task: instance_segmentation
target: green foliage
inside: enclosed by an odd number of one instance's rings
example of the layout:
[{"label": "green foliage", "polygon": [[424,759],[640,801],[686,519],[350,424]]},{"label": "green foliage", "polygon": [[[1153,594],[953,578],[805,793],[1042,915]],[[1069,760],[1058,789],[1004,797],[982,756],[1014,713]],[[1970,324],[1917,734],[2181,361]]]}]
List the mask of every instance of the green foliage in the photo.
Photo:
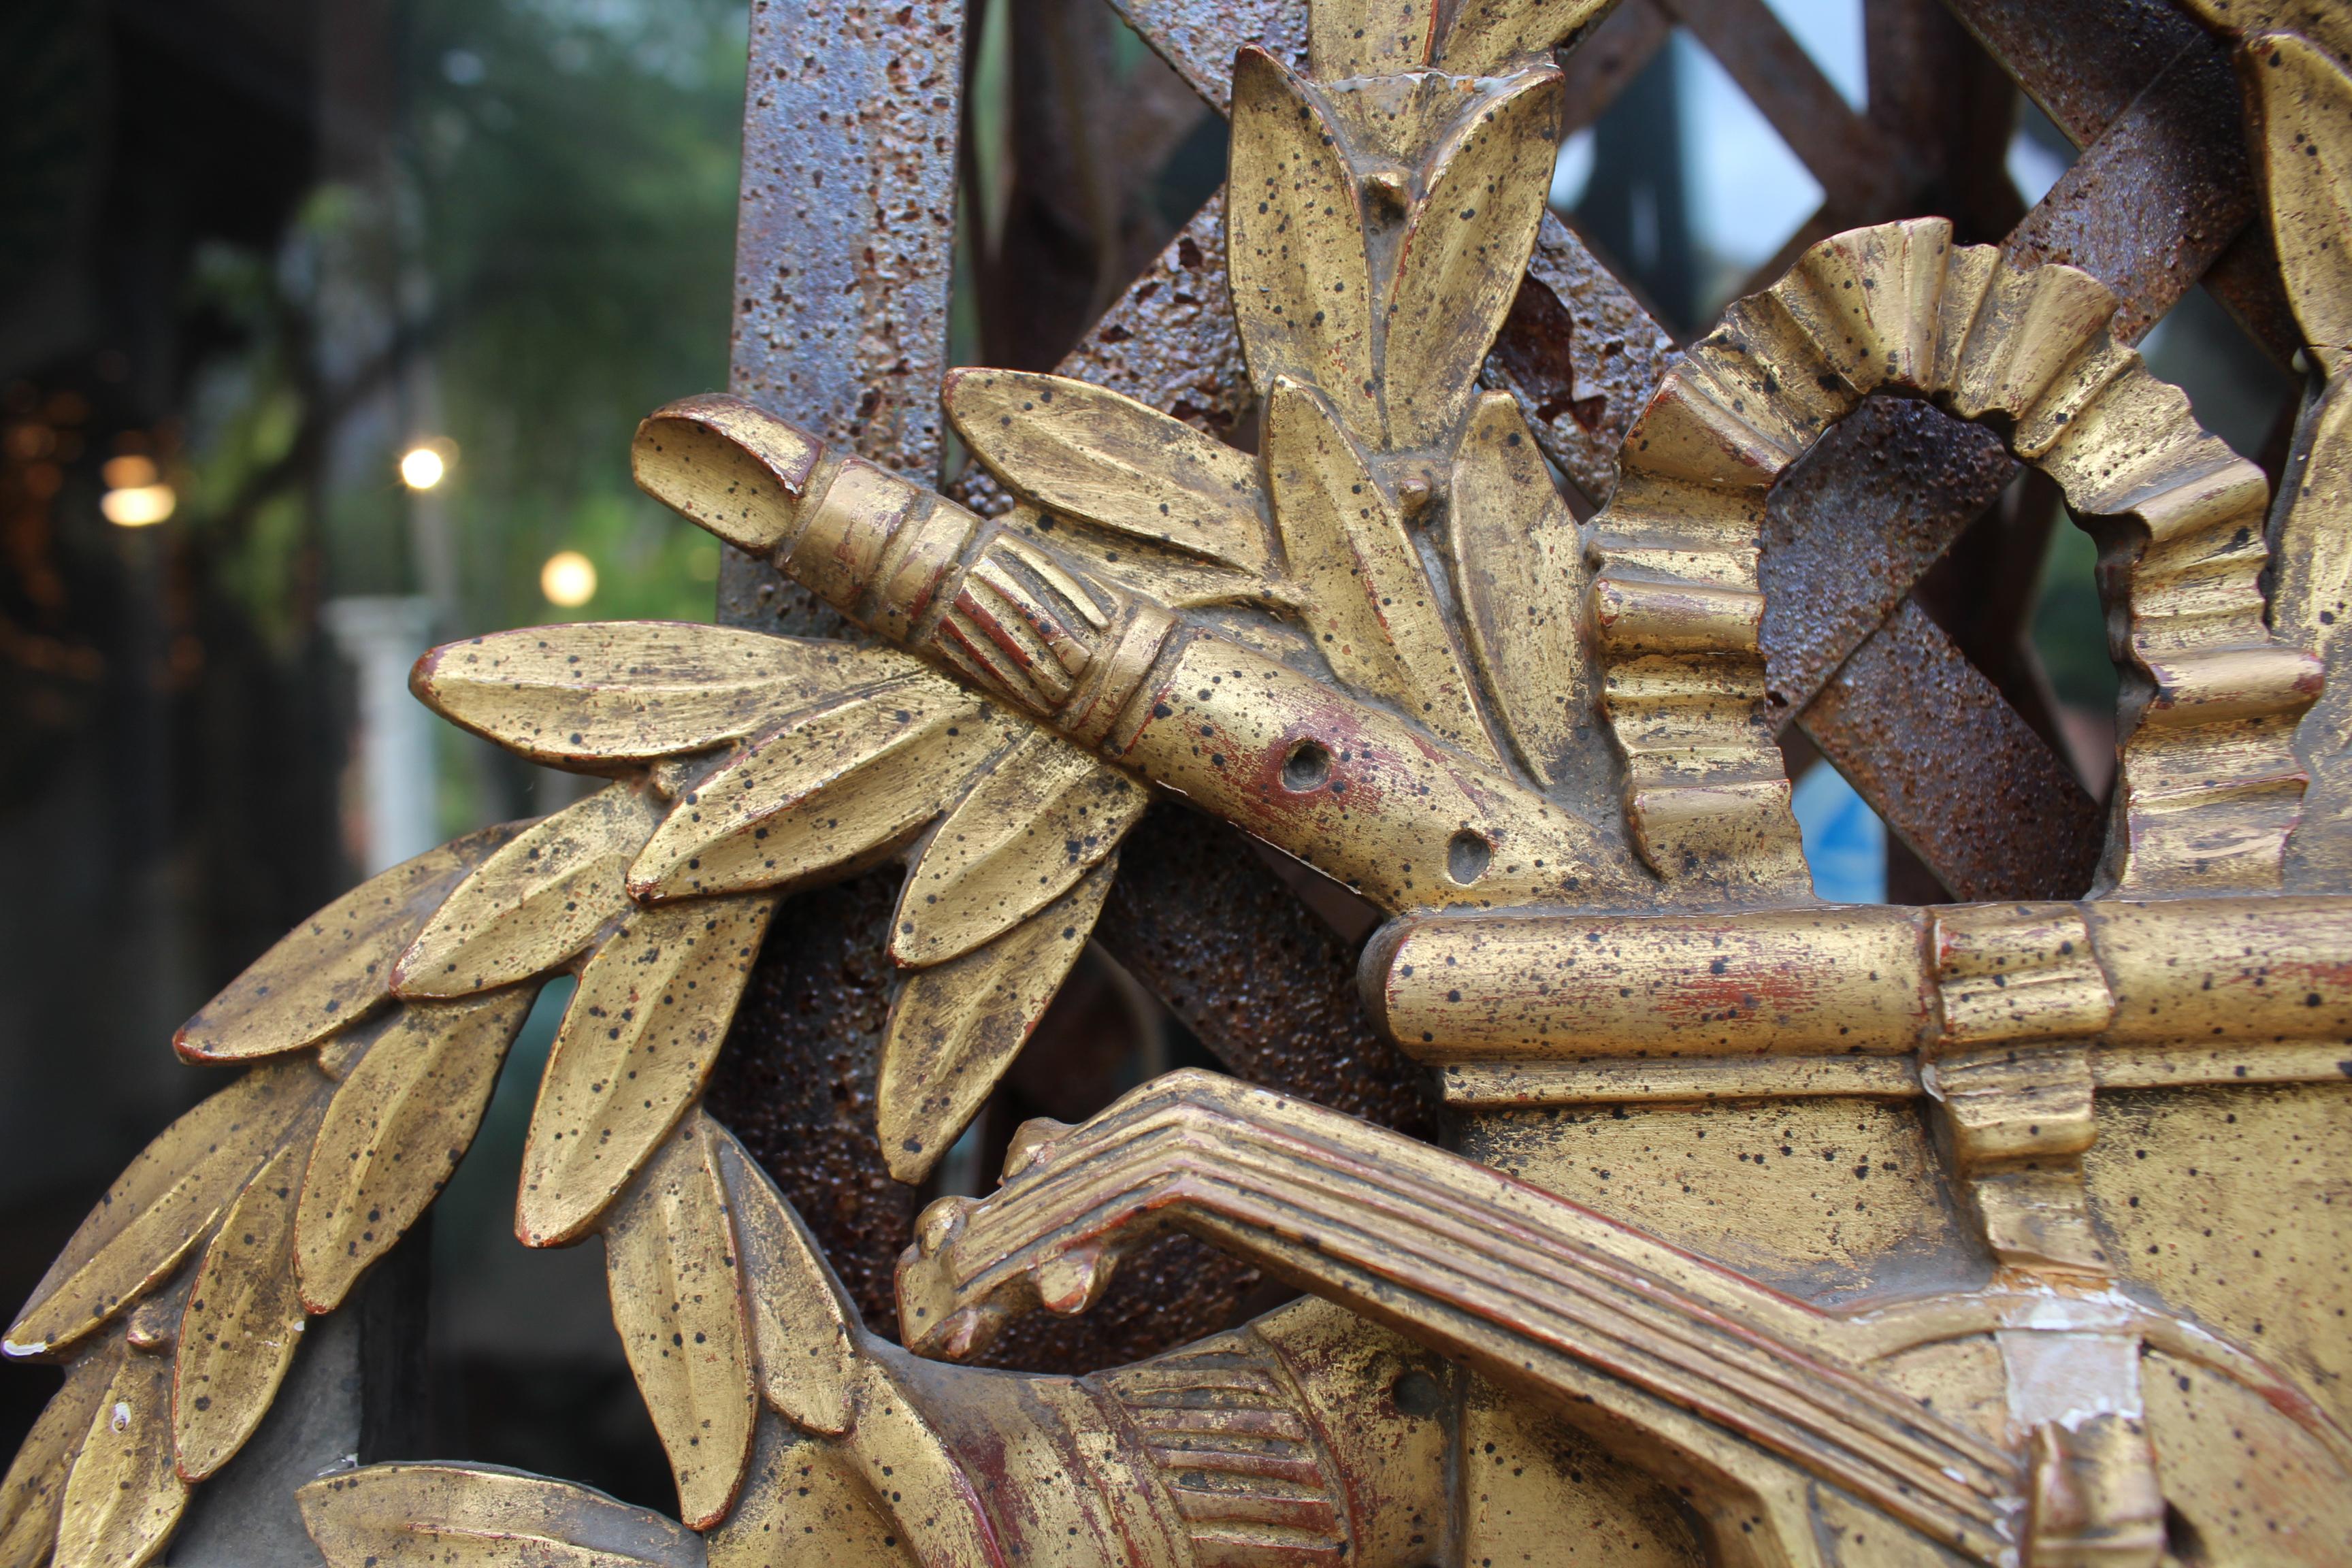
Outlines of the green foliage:
[{"label": "green foliage", "polygon": [[[646,412],[676,396],[725,386],[747,17],[732,0],[419,0],[408,9],[409,164],[439,331],[433,342],[446,430],[460,451],[445,489],[455,527],[467,630],[592,615],[709,618],[716,559],[704,538],[635,490],[626,471],[630,433]],[[539,595],[539,565],[562,548],[585,552],[599,569],[599,595],[580,612],[558,612]]]}]

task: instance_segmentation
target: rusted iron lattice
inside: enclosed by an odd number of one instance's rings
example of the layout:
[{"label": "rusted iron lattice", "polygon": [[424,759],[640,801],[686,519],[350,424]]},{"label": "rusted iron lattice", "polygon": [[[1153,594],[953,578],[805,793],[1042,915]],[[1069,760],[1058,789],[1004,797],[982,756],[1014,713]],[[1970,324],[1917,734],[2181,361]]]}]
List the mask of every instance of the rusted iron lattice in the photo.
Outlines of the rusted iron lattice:
[{"label": "rusted iron lattice", "polygon": [[[525,1141],[515,1230],[532,1247],[601,1238],[615,1325],[677,1483],[676,1521],[558,1481],[461,1464],[375,1463],[300,1486],[303,1523],[333,1566],[492,1561],[520,1540],[566,1565],[1482,1563],[1594,1551],[1615,1562],[2031,1567],[2334,1560],[2352,1526],[2337,1257],[2352,982],[2352,682],[2345,681],[2352,531],[2352,22],[2304,0],[1867,5],[1871,109],[1850,111],[1759,0],[1333,0],[1241,10],[1130,2],[1120,14],[1174,67],[1107,133],[1108,19],[1087,0],[1027,0],[984,50],[954,12],[774,3],[755,12],[734,388],[654,410],[632,447],[639,485],[729,544],[720,622],[530,627],[434,649],[411,685],[436,712],[528,759],[608,781],[552,816],[485,829],[379,875],[289,935],[179,1031],[184,1058],[249,1070],[161,1135],[86,1222],[8,1331],[6,1350],[72,1368],[0,1494],[4,1567],[142,1568],[260,1428],[308,1323],[335,1312],[446,1181],[541,985],[573,975]],[[1560,141],[1622,93],[1676,26],[1706,41],[1829,193],[1758,286],[1683,344],[1545,201]],[[2058,506],[2094,532],[2120,699],[2106,803],[2071,767],[2023,626]],[[2224,445],[2131,346],[2200,279],[2271,352],[2319,373],[2264,469]],[[1791,807],[1793,774],[1817,751],[1856,785],[1905,847],[1885,904],[1817,898]],[[1177,78],[1231,121],[1230,180],[1152,258],[1118,167],[1180,139]],[[1996,176],[2014,80],[2084,148],[2032,212]],[[965,74],[1021,63],[1004,123],[956,143]],[[948,365],[959,277],[995,368]]]},{"label": "rusted iron lattice", "polygon": [[[2282,365],[2299,347],[2247,163],[2231,47],[2166,0],[1865,0],[1867,109],[1852,109],[1762,0],[1625,0],[1567,54],[1564,135],[1596,121],[1682,26],[1713,52],[1827,193],[1822,207],[1738,292],[1761,288],[1822,237],[1858,225],[1932,212],[1952,217],[1958,239],[2084,268],[2118,294],[2117,338],[2134,342],[2201,280]],[[2057,499],[2037,474],[2004,501],[2015,467],[1992,434],[1923,405],[1872,403],[1773,492],[1763,645],[1780,721],[1839,767],[1889,826],[1897,898],[2069,898],[2089,885],[2105,821],[2070,766],[2021,638]],[[909,13],[763,1],[754,11],[734,388],[903,473],[928,474],[942,460],[934,389],[945,358],[958,167],[944,129],[962,108],[963,16],[950,5]],[[1349,1060],[1378,1048],[1354,993],[1355,957],[1229,829],[1198,819],[1129,854],[1122,883],[1148,876],[1153,896],[1113,898],[1097,933],[1233,1071],[1314,1098],[1325,1055]],[[730,1057],[800,1112],[768,1107],[734,1125],[787,1184],[876,1322],[889,1320],[888,1268],[911,1235],[912,1194],[886,1180],[867,1131],[872,1057],[843,1047],[877,1026],[852,1004],[809,997],[785,1014],[747,1005]],[[1673,339],[1615,272],[1557,216],[1546,216],[1522,291],[1488,362],[1489,383],[1516,392],[1549,458],[1596,505],[1614,486],[1620,443],[1675,356]],[[1244,425],[1251,395],[1225,295],[1222,194],[1213,196],[1055,365],[1224,437]],[[1229,62],[1244,43],[1303,58],[1304,8],[1286,4],[1111,3],[1218,113],[1228,111]],[[2002,170],[2021,90],[2084,150],[2074,167],[2027,212]],[[799,587],[730,551],[721,599],[728,624],[789,629],[838,625]],[[800,63],[846,23],[863,45],[810,79]],[[1923,606],[1924,580],[1940,561],[1980,592]],[[1170,1300],[1166,1344],[1191,1337],[1202,1307]],[[1004,502],[976,467],[959,491],[986,511]],[[857,182],[859,203],[812,201],[815,180]],[[873,952],[890,900],[877,889],[862,935]],[[1190,1291],[1239,1300],[1228,1279],[1202,1279]],[[1024,128],[1039,140],[1081,132],[1031,119]],[[1270,984],[1261,961],[1296,953]],[[1074,26],[1048,4],[1037,26]],[[805,279],[812,257],[839,275]]]}]

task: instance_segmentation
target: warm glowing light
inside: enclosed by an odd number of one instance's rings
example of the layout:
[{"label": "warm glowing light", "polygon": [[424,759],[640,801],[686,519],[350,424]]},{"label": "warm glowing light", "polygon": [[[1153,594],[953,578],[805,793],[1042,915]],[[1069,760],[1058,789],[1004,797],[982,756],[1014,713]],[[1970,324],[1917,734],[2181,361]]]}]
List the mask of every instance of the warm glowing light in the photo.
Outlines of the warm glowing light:
[{"label": "warm glowing light", "polygon": [[545,597],[555,605],[565,608],[575,608],[587,604],[593,597],[597,588],[597,574],[592,561],[576,551],[562,551],[550,557],[541,569],[541,584]]},{"label": "warm glowing light", "polygon": [[142,455],[126,454],[110,458],[102,466],[101,474],[105,484],[111,489],[135,489],[157,485],[160,476],[156,466],[151,458]]},{"label": "warm glowing light", "polygon": [[441,452],[429,445],[420,445],[406,451],[400,459],[399,469],[403,482],[414,490],[432,489],[441,482],[446,472],[446,463]]},{"label": "warm glowing light", "polygon": [[109,521],[125,528],[138,528],[163,522],[172,515],[176,504],[176,494],[169,484],[152,483],[109,489],[100,498],[100,510]]}]

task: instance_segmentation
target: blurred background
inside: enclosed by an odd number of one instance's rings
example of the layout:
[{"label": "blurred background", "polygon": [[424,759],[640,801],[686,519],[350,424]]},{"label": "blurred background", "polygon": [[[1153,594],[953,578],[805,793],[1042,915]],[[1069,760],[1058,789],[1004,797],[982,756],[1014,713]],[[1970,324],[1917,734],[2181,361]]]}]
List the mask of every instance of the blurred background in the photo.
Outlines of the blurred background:
[{"label": "blurred background", "polygon": [[[576,781],[520,763],[435,721],[405,696],[406,667],[431,643],[505,627],[585,617],[711,617],[717,546],[638,494],[627,479],[628,433],[658,403],[725,385],[747,12],[730,0],[50,0],[0,8],[0,860],[17,892],[0,908],[0,1301],[19,1301],[103,1186],[149,1137],[218,1080],[173,1061],[171,1030],[287,928],[364,875],[472,826],[567,804]],[[974,0],[953,359],[1047,368],[1223,179],[1224,128],[1099,0]],[[559,1473],[666,1509],[669,1481],[608,1324],[594,1248],[528,1254],[507,1228],[521,1131],[564,986],[544,995],[480,1137],[432,1223],[434,1384],[426,1451]],[[1814,217],[1824,193],[1712,56],[1679,32],[1560,156],[1552,201],[1678,333],[1700,329]],[[2106,790],[2113,697],[2086,535],[2061,522],[2036,589],[2032,661],[2087,786]],[[2275,471],[2294,383],[2194,289],[2145,345],[2211,429]],[[1811,766],[1797,794],[1818,888],[1828,898],[1937,897],[1835,773]],[[1858,108],[1866,101],[1862,0],[1769,0],[1822,72]],[[2065,171],[2074,150],[2021,100],[1999,171],[2021,211]],[[0,1367],[0,1450],[12,1451],[58,1374]],[[1107,959],[1083,969],[1071,1006],[1089,1016],[1141,1005]],[[1041,137],[1027,119],[1096,114],[1095,133]]]}]

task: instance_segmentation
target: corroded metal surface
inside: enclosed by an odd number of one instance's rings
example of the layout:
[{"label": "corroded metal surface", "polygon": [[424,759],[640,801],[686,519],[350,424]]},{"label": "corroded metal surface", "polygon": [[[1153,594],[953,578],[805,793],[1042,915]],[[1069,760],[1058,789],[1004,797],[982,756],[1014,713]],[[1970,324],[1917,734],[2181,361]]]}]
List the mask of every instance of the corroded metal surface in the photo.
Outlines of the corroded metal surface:
[{"label": "corroded metal surface", "polygon": [[2126,109],[2114,118],[2010,237],[2008,252],[2021,263],[2063,262],[2096,276],[2126,302],[2113,328],[2119,339],[2137,342],[2203,275],[2256,213],[2255,196],[2242,148],[2233,132],[2239,118],[2238,96],[2226,55],[2219,48],[2190,44]]},{"label": "corroded metal surface", "polygon": [[1806,733],[1888,825],[1961,900],[2069,898],[2088,889],[2100,855],[2103,815],[2064,764],[1916,604],[1907,602],[1841,667],[1799,716]]},{"label": "corroded metal surface", "polygon": [[[183,1032],[191,1058],[255,1065],[155,1141],[86,1223],[8,1331],[8,1350],[73,1363],[0,1496],[5,1563],[140,1568],[261,1423],[300,1334],[416,1221],[463,1150],[538,985],[576,977],[531,1116],[516,1220],[530,1246],[601,1236],[615,1327],[677,1482],[677,1521],[511,1471],[404,1463],[321,1478],[299,1500],[332,1567],[503,1561],[521,1538],[553,1561],[664,1565],[1368,1563],[1544,1561],[1588,1544],[1608,1562],[2156,1568],[2166,1561],[2333,1563],[2352,1529],[2341,1325],[2352,983],[2341,704],[2319,701],[2347,599],[2340,447],[2352,68],[2327,16],[2259,0],[2166,54],[2163,17],[2134,6],[2077,95],[2117,141],[2005,252],[1916,216],[1824,237],[1664,371],[1616,448],[1562,460],[1607,501],[1580,527],[1542,458],[1524,394],[1591,436],[1633,414],[1641,321],[1622,318],[1621,383],[1575,365],[1594,289],[1529,280],[1562,113],[1552,49],[1604,5],[1316,0],[1297,56],[1238,55],[1225,258],[1255,450],[1171,412],[1203,353],[1128,384],[973,369],[946,378],[945,409],[994,489],[943,498],[883,425],[810,429],[738,397],[688,398],[640,427],[639,482],[872,640],[670,624],[531,628],[439,650],[414,683],[440,713],[524,757],[606,780],[571,807],[394,868],[288,938]],[[2318,374],[2269,545],[2264,473],[2213,439],[2127,346],[2139,318],[2219,245],[2197,206],[2096,230],[2131,298],[2031,247],[2159,159],[2177,62],[2239,49],[2283,280]],[[2016,459],[2093,528],[2125,693],[2110,827],[1927,605],[2000,663],[2026,599],[1985,587],[1984,542],[2030,552],[2040,522],[1995,510],[1957,565],[1929,571]],[[1776,729],[1789,711],[1958,890],[2001,901],[1835,906],[1811,895]],[[1091,1115],[1116,1054],[1098,1041],[1024,1052],[1108,908],[1106,942],[1255,1085],[1194,1069],[1161,1074]],[[928,1206],[886,1292],[879,1270],[917,1184],[1014,1100],[1084,1117],[1014,1129],[996,1190]],[[1314,924],[1232,827],[1324,871],[1388,919],[1360,952]],[[2055,71],[2037,29],[2086,26],[2064,0],[2015,24],[2014,69]],[[1760,6],[1692,3],[1688,13],[1784,60]],[[1177,56],[1239,19],[1136,12]],[[1083,1379],[952,1368],[996,1345],[1022,1363],[1102,1368]],[[1234,1327],[1265,1276],[1318,1295]],[[1897,183],[1954,189],[1949,146]],[[1100,1321],[1017,1337],[1034,1308]],[[1489,357],[1515,318],[1545,352]],[[1431,1119],[1407,1059],[1431,1069],[1448,1116]]]},{"label": "corroded metal surface", "polygon": [[819,1239],[865,1321],[887,1334],[895,1313],[890,1271],[911,1234],[914,1191],[892,1180],[872,1131],[880,1037],[886,1027],[894,973],[885,952],[890,916],[897,899],[896,878],[877,873],[791,900],[773,921],[737,1015],[706,1102],[779,1184]]},{"label": "corroded metal surface", "polygon": [[1996,434],[1918,401],[1880,397],[1866,401],[1831,432],[1772,489],[1759,569],[1766,598],[1759,637],[1773,710],[1781,724],[1795,719],[1846,658],[1888,619],[1925,574],[2006,485],[2016,467]]},{"label": "corroded metal surface", "polygon": [[1302,905],[1231,829],[1165,805],[1148,817],[1131,843],[1127,871],[1107,906],[1100,938],[1128,969],[1149,986],[1238,1076],[1416,1136],[1433,1134],[1419,1070],[1373,1028],[1356,990],[1356,955]]}]

